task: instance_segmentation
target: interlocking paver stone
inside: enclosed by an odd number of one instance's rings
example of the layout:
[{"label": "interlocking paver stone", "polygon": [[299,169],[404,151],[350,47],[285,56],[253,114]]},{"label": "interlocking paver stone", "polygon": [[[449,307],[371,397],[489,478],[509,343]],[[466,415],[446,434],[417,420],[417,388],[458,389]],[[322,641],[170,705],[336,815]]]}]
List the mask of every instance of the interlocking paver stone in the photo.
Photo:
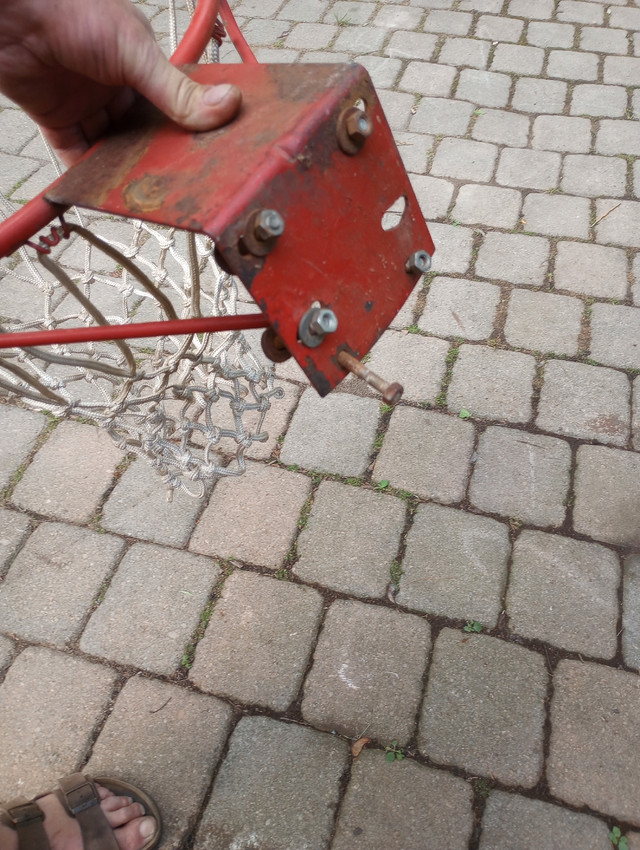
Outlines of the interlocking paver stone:
[{"label": "interlocking paver stone", "polygon": [[640,368],[640,308],[621,306],[603,303],[593,304],[591,323],[591,357],[599,362],[607,365],[637,369]]},{"label": "interlocking paver stone", "polygon": [[[376,481],[389,480],[392,486],[407,490],[424,497],[446,503],[453,503],[461,500],[465,492],[474,437],[473,425],[456,418],[433,412],[401,407],[394,411],[383,445],[375,465],[373,475]],[[421,446],[418,454],[415,449],[417,445]]]},{"label": "interlocking paver stone", "polygon": [[525,199],[522,213],[527,230],[551,236],[561,236],[588,239],[590,224],[590,202],[588,198],[557,195],[530,193]]},{"label": "interlocking paver stone", "polygon": [[427,339],[418,335],[394,332],[386,332],[372,350],[370,359],[367,364],[373,371],[383,375],[402,375],[402,383],[405,389],[403,398],[407,400],[433,403],[439,391],[441,382],[446,369],[446,358],[449,346],[444,340],[431,338]]},{"label": "interlocking paver stone", "polygon": [[3,671],[12,659],[15,651],[15,645],[9,638],[0,635],[0,671]]},{"label": "interlocking paver stone", "polygon": [[576,86],[572,94],[570,111],[572,115],[586,115],[594,117],[620,117],[624,115],[627,107],[627,97],[626,90],[621,87],[583,84]]},{"label": "interlocking paver stone", "polygon": [[[62,524],[45,523],[34,531],[12,564],[0,589],[0,620],[3,629],[25,639],[51,643],[62,647],[80,631],[87,613],[103,582],[114,567],[122,552],[123,542],[117,538]],[[29,588],[28,595],[24,591],[25,587]]]},{"label": "interlocking paver stone", "polygon": [[58,426],[42,448],[38,452],[14,491],[12,500],[18,507],[51,516],[57,519],[85,522],[93,515],[104,493],[111,482],[116,468],[123,456],[106,432],[91,426],[65,420]]},{"label": "interlocking paver stone", "polygon": [[552,189],[557,186],[560,171],[561,159],[559,154],[554,152],[512,148],[505,148],[501,153],[496,176],[496,181],[502,185],[545,190]]},{"label": "interlocking paver stone", "polygon": [[437,36],[432,34],[427,34],[404,31],[396,31],[391,38],[386,48],[386,52],[389,56],[398,57],[402,59],[418,59],[424,61],[429,61],[433,55],[437,42]]},{"label": "interlocking paver stone", "polygon": [[554,80],[543,80],[525,77],[518,80],[516,84],[512,101],[512,108],[523,112],[544,113],[561,113],[564,108],[567,91],[567,84]]},{"label": "interlocking paver stone", "polygon": [[500,298],[500,288],[492,284],[455,278],[437,277],[430,283],[425,310],[419,320],[419,327],[424,331],[442,336],[461,337],[472,340],[483,340],[490,337],[497,308]]},{"label": "interlocking paver stone", "polygon": [[557,248],[554,275],[555,288],[598,298],[609,298],[624,299],[627,293],[628,283],[628,262],[624,250],[592,244],[565,242],[559,242]]},{"label": "interlocking paver stone", "polygon": [[623,568],[623,620],[622,647],[624,659],[627,665],[636,669],[640,672],[640,555],[631,555],[624,559]]},{"label": "interlocking paver stone", "polygon": [[431,221],[435,219],[441,219],[446,216],[454,190],[454,185],[449,181],[426,175],[416,175],[411,178],[411,182],[417,197],[419,205],[425,219]]},{"label": "interlocking paver stone", "polygon": [[[596,227],[596,238],[598,242],[636,248],[640,248],[640,203],[631,201],[617,201],[612,198],[596,200],[596,219],[602,219]],[[616,194],[607,189],[609,195]],[[615,162],[622,162],[618,158]],[[625,194],[621,190],[620,195]]]},{"label": "interlocking paver stone", "polygon": [[529,117],[506,111],[490,110],[482,110],[475,123],[472,130],[472,136],[479,140],[514,146],[526,146],[531,121]]},{"label": "interlocking paver stone", "polygon": [[438,246],[433,261],[431,271],[444,274],[465,274],[470,267],[474,235],[472,229],[440,223],[434,223],[429,226],[434,243]]},{"label": "interlocking paver stone", "polygon": [[364,750],[355,762],[340,813],[332,850],[385,850],[396,845],[398,836],[402,835],[402,850],[423,850],[426,835],[432,847],[445,847],[449,850],[465,850],[472,826],[471,791],[469,784],[459,778],[420,765],[409,759],[393,764],[391,771],[383,753]]},{"label": "interlocking paver stone", "polygon": [[426,695],[421,714],[418,745],[421,752],[437,763],[456,765],[476,774],[490,775],[506,783],[532,787],[538,781],[542,767],[544,705],[547,683],[547,670],[542,656],[520,647],[483,635],[468,635],[449,629],[443,629],[435,643]]},{"label": "interlocking paver stone", "polygon": [[553,0],[540,0],[534,5],[527,2],[527,0],[511,0],[508,7],[508,15],[520,16],[526,19],[540,19],[542,20],[551,18],[554,10],[554,4]]},{"label": "interlocking paver stone", "polygon": [[361,476],[366,467],[377,427],[379,412],[379,403],[371,399],[335,394],[322,400],[314,390],[308,389],[302,396],[286,436],[280,458],[283,463],[350,476]]},{"label": "interlocking paver stone", "polygon": [[512,72],[520,74],[537,74],[541,71],[544,59],[544,51],[537,47],[512,44],[499,44],[496,48],[491,66],[491,70],[497,71]]},{"label": "interlocking paver stone", "polygon": [[547,76],[556,77],[572,81],[576,80],[583,81],[595,81],[598,77],[598,58],[595,54],[589,53],[580,54],[575,52],[552,50],[549,55],[547,66]]},{"label": "interlocking paver stone", "polygon": [[344,600],[335,602],[329,610],[314,654],[313,665],[305,683],[302,704],[302,714],[306,721],[317,727],[352,737],[361,735],[366,728],[368,737],[386,743],[396,739],[402,747],[411,736],[422,689],[422,681],[430,645],[430,629],[428,623],[420,617],[358,602]]},{"label": "interlocking paver stone", "polygon": [[546,115],[541,115],[534,120],[532,146],[537,149],[551,150],[574,153],[588,153],[591,147],[591,128],[590,121],[586,118]]},{"label": "interlocking paver stone", "polygon": [[640,456],[631,452],[599,446],[582,445],[578,448],[575,488],[574,527],[580,533],[601,541],[624,546],[640,546]]},{"label": "interlocking paver stone", "polygon": [[636,377],[633,382],[632,395],[632,411],[631,434],[633,446],[636,450],[640,450],[640,378]]},{"label": "interlocking paver stone", "polygon": [[[350,26],[343,29],[334,43],[333,48],[338,51],[344,51],[350,53],[370,52],[380,50],[386,37],[386,33],[382,29],[362,26]],[[360,3],[356,3],[355,6],[360,7],[365,4]]]},{"label": "interlocking paver stone", "polygon": [[[624,29],[615,29],[612,27],[617,26],[613,17],[609,19],[609,28],[597,27],[582,27],[580,33],[580,48],[583,50],[591,50],[606,53],[615,53],[625,55],[627,54],[629,45],[627,35]],[[613,13],[621,10],[612,10]]]},{"label": "interlocking paver stone", "polygon": [[92,741],[94,724],[101,718],[110,701],[116,673],[107,668],[70,655],[39,647],[28,647],[13,661],[0,688],[0,750],[5,754],[14,754],[13,758],[3,757],[3,769],[0,778],[0,799],[9,800],[18,794],[30,796],[55,785],[59,777],[74,771],[85,756]]},{"label": "interlocking paver stone", "polygon": [[605,84],[617,84],[623,86],[633,86],[637,85],[640,68],[640,58],[636,58],[623,56],[606,56],[604,62],[604,71],[603,75]]},{"label": "interlocking paver stone", "polygon": [[365,54],[356,57],[354,61],[366,68],[369,73],[376,88],[393,88],[402,69],[402,63],[400,59],[383,56],[378,56]]},{"label": "interlocking paver stone", "polygon": [[414,133],[395,133],[396,140],[402,160],[407,171],[419,174],[426,172],[427,168],[427,158],[433,144],[433,137],[423,135]]},{"label": "interlocking paver stone", "polygon": [[542,430],[613,445],[626,446],[629,437],[630,421],[630,384],[626,375],[615,370],[571,362],[551,361],[546,364],[536,424]]},{"label": "interlocking paver stone", "polygon": [[463,36],[468,33],[472,23],[472,15],[467,12],[455,12],[443,10],[434,10],[428,14],[426,21],[423,25],[423,29],[428,32],[432,32]]},{"label": "interlocking paver stone", "polygon": [[495,789],[490,795],[487,801],[483,818],[480,850],[501,850],[506,847],[516,847],[520,850],[536,850],[560,847],[561,843],[585,850],[607,850],[609,843],[608,828],[605,823],[590,815],[569,811],[539,800],[529,799]]},{"label": "interlocking paver stone", "polygon": [[125,664],[131,664],[156,673],[172,674],[179,665],[186,645],[197,625],[200,612],[205,606],[215,581],[219,574],[219,568],[215,562],[207,558],[150,544],[138,543],[128,550],[117,571],[103,600],[91,617],[80,642],[83,651]]},{"label": "interlocking paver stone", "polygon": [[327,47],[336,35],[338,27],[326,24],[318,23],[298,23],[294,27],[290,34],[285,38],[285,45],[290,48],[309,49],[315,49]]},{"label": "interlocking paver stone", "polygon": [[466,224],[484,224],[494,227],[510,229],[516,225],[522,203],[521,193],[516,190],[470,183],[461,187],[458,193],[455,206],[451,214],[454,219]]},{"label": "interlocking paver stone", "polygon": [[595,148],[600,154],[627,154],[637,156],[640,152],[640,132],[636,121],[605,121],[600,122]]},{"label": "interlocking paver stone", "polygon": [[471,179],[479,181],[489,181],[493,173],[497,156],[497,148],[493,145],[482,142],[463,139],[445,138],[438,146],[431,169],[431,174],[461,179]]},{"label": "interlocking paver stone", "polygon": [[405,505],[400,500],[336,482],[322,482],[316,494],[307,526],[302,531],[297,544],[299,558],[293,568],[294,573],[304,581],[322,585],[344,593],[367,597],[384,597],[390,578],[390,569],[397,554],[405,522]]},{"label": "interlocking paver stone", "polygon": [[577,354],[583,307],[583,303],[580,299],[543,292],[517,289],[511,293],[504,331],[505,338],[510,345],[536,351],[573,355]]},{"label": "interlocking paver stone", "polygon": [[392,30],[398,29],[411,30],[418,25],[423,14],[421,10],[422,9],[397,5],[386,4],[380,9],[372,24]]},{"label": "interlocking paver stone", "polygon": [[536,286],[543,284],[546,275],[549,253],[549,245],[546,239],[520,234],[487,233],[480,248],[475,272],[481,277],[506,281],[517,284]]},{"label": "interlocking paver stone", "polygon": [[450,94],[456,74],[456,68],[423,62],[409,62],[398,88],[426,96],[447,98]]},{"label": "interlocking paver stone", "polygon": [[46,419],[42,414],[6,405],[0,405],[0,427],[3,437],[0,446],[0,488],[5,487],[10,481],[12,476],[27,458],[32,450],[36,440],[46,424]]},{"label": "interlocking paver stone", "polygon": [[477,457],[470,487],[470,498],[472,503],[481,510],[519,519],[536,525],[558,527],[563,523],[565,514],[565,502],[569,481],[571,450],[567,443],[560,439],[492,426],[488,428],[480,438]]},{"label": "interlocking paver stone", "polygon": [[529,355],[477,345],[461,345],[459,350],[447,396],[448,409],[458,412],[463,409],[469,410],[474,416],[514,422],[525,422],[530,419],[532,411],[533,380],[535,375],[535,359]]},{"label": "interlocking paver stone", "polygon": [[316,590],[237,570],[225,583],[221,599],[217,603],[203,639],[198,644],[190,678],[201,689],[239,702],[263,705],[278,711],[285,711],[296,696],[307,664],[322,612],[322,599]]},{"label": "interlocking paver stone", "polygon": [[617,643],[618,601],[617,595],[620,578],[620,568],[617,554],[600,545],[535,531],[523,531],[515,543],[506,604],[511,630],[523,636],[544,641],[567,650],[608,659],[615,655]]},{"label": "interlocking paver stone", "polygon": [[281,850],[304,847],[308,850],[325,850],[331,834],[335,810],[338,804],[340,779],[347,764],[348,752],[346,743],[326,734],[294,724],[282,723],[266,717],[243,717],[231,737],[228,753],[217,776],[210,799],[201,821],[194,846],[195,850],[226,850],[257,847]]},{"label": "interlocking paver stone", "polygon": [[0,577],[4,574],[8,565],[29,532],[29,518],[16,512],[0,508]]},{"label": "interlocking paver stone", "polygon": [[479,70],[465,68],[460,74],[458,85],[456,89],[456,97],[461,99],[468,100],[479,105],[494,107],[505,107],[508,101],[511,85],[511,79],[508,75]]},{"label": "interlocking paver stone", "polygon": [[554,694],[551,706],[551,739],[547,770],[550,791],[556,797],[578,807],[586,805],[593,809],[640,826],[640,760],[629,757],[640,749],[640,714],[637,710],[638,700],[638,675],[607,667],[578,661],[561,660],[554,675]]},{"label": "interlocking paver stone", "polygon": [[386,90],[379,90],[378,95],[386,117],[391,129],[395,131],[402,131],[407,129],[407,125],[413,113],[414,103],[415,98],[412,94]]},{"label": "interlocking paver stone", "polygon": [[491,47],[490,42],[477,39],[452,37],[446,39],[438,58],[439,63],[482,69],[486,68]]},{"label": "interlocking paver stone", "polygon": [[602,23],[604,10],[602,4],[590,2],[584,2],[584,0],[560,0],[556,13],[558,20],[594,25]]},{"label": "interlocking paver stone", "polygon": [[491,627],[495,625],[500,613],[510,548],[507,526],[493,520],[434,504],[420,505],[407,538],[407,548],[402,564],[403,574],[401,578],[397,602],[410,608],[456,619],[475,620]]},{"label": "interlocking paver stone", "polygon": [[[585,155],[568,155],[565,159],[561,184],[562,190],[568,193],[590,197],[596,197],[606,194],[613,196],[623,196],[626,192],[626,163],[620,158]],[[617,201],[612,201],[609,207],[614,206]],[[599,215],[607,210],[603,209]]]},{"label": "interlocking paver stone", "polygon": [[325,22],[330,23],[342,20],[348,20],[350,29],[354,25],[362,25],[368,22],[376,10],[376,4],[364,2],[349,2],[349,0],[339,0],[332,5],[331,9],[325,16]]},{"label": "interlocking paver stone", "polygon": [[474,108],[472,104],[465,101],[449,100],[442,98],[423,97],[416,108],[416,112],[411,121],[409,129],[414,132],[430,133],[453,136],[465,134],[469,125]]},{"label": "interlocking paver stone", "polygon": [[506,17],[498,17],[484,14],[479,17],[476,26],[476,33],[478,37],[500,42],[518,42],[521,36],[524,25],[524,21]]},{"label": "interlocking paver stone", "polygon": [[565,49],[573,47],[575,29],[572,25],[547,22],[538,22],[534,21],[528,25],[526,37],[529,44],[543,48],[548,47],[557,47]]},{"label": "interlocking paver stone", "polygon": [[[297,528],[298,515],[311,490],[311,481],[304,476],[276,468],[248,464],[247,474],[240,480],[220,479],[191,539],[190,548],[194,552],[226,558],[236,558],[276,570],[288,551]],[[275,508],[279,513],[277,527],[272,520]]]},{"label": "interlocking paver stone", "polygon": [[191,829],[208,787],[231,725],[231,709],[215,698],[190,692],[182,687],[133,676],[120,693],[112,711],[94,746],[87,770],[94,775],[114,775],[140,785],[153,796],[161,811],[163,820],[163,849],[176,850],[182,846],[185,834]]},{"label": "interlocking paver stone", "polygon": [[325,10],[325,4],[319,0],[289,0],[283,8],[278,12],[278,18],[292,21],[303,22],[318,22],[322,17]]}]

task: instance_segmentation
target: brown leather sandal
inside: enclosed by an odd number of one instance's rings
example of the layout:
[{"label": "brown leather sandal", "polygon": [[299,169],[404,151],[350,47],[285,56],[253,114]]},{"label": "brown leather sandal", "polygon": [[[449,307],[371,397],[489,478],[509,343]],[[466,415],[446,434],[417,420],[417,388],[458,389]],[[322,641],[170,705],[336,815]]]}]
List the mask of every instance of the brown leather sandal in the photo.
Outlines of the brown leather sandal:
[{"label": "brown leather sandal", "polygon": [[[143,805],[146,814],[155,817],[157,829],[140,850],[151,850],[159,844],[161,830],[161,819],[159,811],[153,800],[139,788],[124,781],[108,777],[89,777],[78,772],[60,779],[58,789],[50,793],[55,793],[69,815],[78,821],[82,834],[84,850],[119,850],[115,836],[99,804],[100,798],[94,783],[98,783],[119,796],[128,796]],[[36,801],[47,794],[40,794],[31,801],[23,797],[19,797],[0,807],[0,821],[15,829],[18,835],[18,850],[51,850],[43,825],[44,815]]]}]

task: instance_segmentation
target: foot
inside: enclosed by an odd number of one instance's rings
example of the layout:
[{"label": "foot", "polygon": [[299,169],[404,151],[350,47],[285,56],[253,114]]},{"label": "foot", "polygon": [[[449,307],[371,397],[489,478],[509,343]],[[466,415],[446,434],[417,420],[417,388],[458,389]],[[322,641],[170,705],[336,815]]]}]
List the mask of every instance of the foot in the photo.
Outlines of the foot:
[{"label": "foot", "polygon": [[[117,796],[102,786],[96,785],[101,799],[100,804],[109,824],[114,831],[120,850],[140,850],[155,830],[156,823],[154,817],[144,816],[144,807],[139,803],[133,802],[130,797]],[[38,805],[45,815],[44,826],[49,842],[51,850],[84,850],[80,829],[77,821],[68,815],[56,795],[50,794],[37,800]],[[17,850],[18,846],[17,833],[12,829],[0,824],[0,850]]]}]

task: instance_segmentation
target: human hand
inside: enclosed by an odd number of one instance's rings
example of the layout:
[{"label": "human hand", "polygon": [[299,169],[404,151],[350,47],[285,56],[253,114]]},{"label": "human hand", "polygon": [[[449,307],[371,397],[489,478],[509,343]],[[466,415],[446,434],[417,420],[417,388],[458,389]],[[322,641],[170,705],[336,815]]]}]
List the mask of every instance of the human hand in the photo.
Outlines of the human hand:
[{"label": "human hand", "polygon": [[135,100],[135,92],[139,92],[184,128],[196,131],[212,129],[228,122],[238,111],[242,99],[239,90],[231,85],[201,86],[190,80],[164,57],[145,16],[127,0],[0,0],[0,90],[19,105],[38,123],[57,154],[67,166],[76,161]]}]

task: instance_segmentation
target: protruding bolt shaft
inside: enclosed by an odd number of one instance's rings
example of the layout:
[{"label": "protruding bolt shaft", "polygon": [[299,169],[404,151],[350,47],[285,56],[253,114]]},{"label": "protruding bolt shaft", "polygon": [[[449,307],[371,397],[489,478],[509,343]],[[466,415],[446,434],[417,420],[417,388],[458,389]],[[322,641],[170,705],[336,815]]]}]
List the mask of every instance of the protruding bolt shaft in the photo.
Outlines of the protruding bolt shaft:
[{"label": "protruding bolt shaft", "polygon": [[366,365],[343,349],[339,353],[337,358],[340,365],[345,369],[363,380],[370,386],[382,394],[384,402],[388,404],[394,404],[399,401],[403,394],[404,390],[403,386],[398,383],[389,383],[375,373],[370,370]]},{"label": "protruding bolt shaft", "polygon": [[276,210],[268,209],[264,209],[259,212],[255,220],[254,231],[255,238],[261,241],[267,241],[281,236],[285,228],[285,223],[283,218]]},{"label": "protruding bolt shaft", "polygon": [[410,255],[405,266],[407,272],[412,273],[425,274],[430,270],[432,262],[431,256],[426,250],[418,250]]}]

